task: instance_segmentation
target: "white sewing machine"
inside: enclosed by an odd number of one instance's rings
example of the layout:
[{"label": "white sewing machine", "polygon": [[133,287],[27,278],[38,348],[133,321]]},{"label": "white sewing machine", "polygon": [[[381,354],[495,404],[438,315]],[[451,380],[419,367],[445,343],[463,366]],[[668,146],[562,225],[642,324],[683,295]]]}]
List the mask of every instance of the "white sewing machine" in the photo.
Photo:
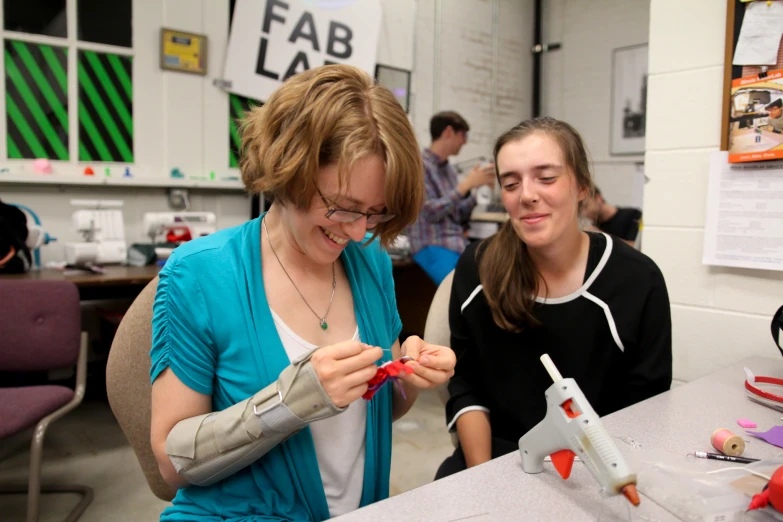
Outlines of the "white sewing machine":
[{"label": "white sewing machine", "polygon": [[75,211],[72,216],[73,227],[84,237],[84,242],[69,242],[65,244],[65,252],[66,262],[70,264],[85,264],[89,263],[100,264],[125,263],[127,255],[127,245],[125,241],[124,221],[122,211],[118,209],[123,206],[123,201],[107,200],[71,200],[71,206],[92,208]]},{"label": "white sewing machine", "polygon": [[[149,212],[143,214],[143,230],[150,239],[152,244],[167,242],[166,236],[171,232],[178,233],[180,237],[184,235],[185,238],[193,239],[216,232],[216,215],[211,212]],[[185,230],[189,234],[184,234]]]}]

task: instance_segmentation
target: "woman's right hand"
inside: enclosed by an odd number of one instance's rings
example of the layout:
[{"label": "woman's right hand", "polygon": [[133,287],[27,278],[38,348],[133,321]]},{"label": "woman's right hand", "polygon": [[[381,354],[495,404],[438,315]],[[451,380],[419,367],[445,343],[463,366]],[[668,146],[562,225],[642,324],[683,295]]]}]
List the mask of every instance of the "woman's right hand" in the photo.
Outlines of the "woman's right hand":
[{"label": "woman's right hand", "polygon": [[312,354],[310,361],[324,389],[337,407],[344,408],[362,396],[368,390],[368,383],[376,373],[378,368],[374,363],[380,359],[383,355],[381,348],[368,345],[355,340],[348,340],[340,343],[319,348]]}]

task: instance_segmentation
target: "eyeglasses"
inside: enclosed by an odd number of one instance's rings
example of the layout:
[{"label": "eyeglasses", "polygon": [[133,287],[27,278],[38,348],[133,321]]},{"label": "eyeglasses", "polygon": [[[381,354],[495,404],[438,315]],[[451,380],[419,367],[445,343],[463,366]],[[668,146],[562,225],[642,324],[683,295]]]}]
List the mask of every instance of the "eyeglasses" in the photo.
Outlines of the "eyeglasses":
[{"label": "eyeglasses", "polygon": [[364,217],[368,218],[366,223],[375,225],[387,222],[394,218],[396,214],[382,213],[367,213],[356,211],[351,211],[334,208],[326,199],[319,189],[317,190],[327,209],[325,217],[333,221],[341,223],[352,223]]}]

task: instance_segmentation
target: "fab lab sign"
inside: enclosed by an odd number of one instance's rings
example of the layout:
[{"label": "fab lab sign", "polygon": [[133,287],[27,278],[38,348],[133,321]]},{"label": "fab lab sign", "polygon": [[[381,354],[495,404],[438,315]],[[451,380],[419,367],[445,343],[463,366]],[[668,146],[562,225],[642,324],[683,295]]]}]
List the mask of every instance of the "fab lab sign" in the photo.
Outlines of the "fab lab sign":
[{"label": "fab lab sign", "polygon": [[237,0],[233,17],[224,73],[227,91],[264,102],[286,79],[297,73],[326,64],[339,63],[352,65],[374,75],[381,20],[381,0]]}]

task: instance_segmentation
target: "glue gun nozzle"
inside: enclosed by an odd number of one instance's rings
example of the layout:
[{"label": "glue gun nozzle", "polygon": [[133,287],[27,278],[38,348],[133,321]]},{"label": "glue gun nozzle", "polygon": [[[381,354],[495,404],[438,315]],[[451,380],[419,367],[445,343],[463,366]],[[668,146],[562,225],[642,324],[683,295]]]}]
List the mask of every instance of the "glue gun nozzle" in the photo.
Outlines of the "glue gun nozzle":
[{"label": "glue gun nozzle", "polygon": [[635,484],[628,484],[621,489],[623,495],[627,498],[629,502],[635,506],[640,506],[640,500]]}]

